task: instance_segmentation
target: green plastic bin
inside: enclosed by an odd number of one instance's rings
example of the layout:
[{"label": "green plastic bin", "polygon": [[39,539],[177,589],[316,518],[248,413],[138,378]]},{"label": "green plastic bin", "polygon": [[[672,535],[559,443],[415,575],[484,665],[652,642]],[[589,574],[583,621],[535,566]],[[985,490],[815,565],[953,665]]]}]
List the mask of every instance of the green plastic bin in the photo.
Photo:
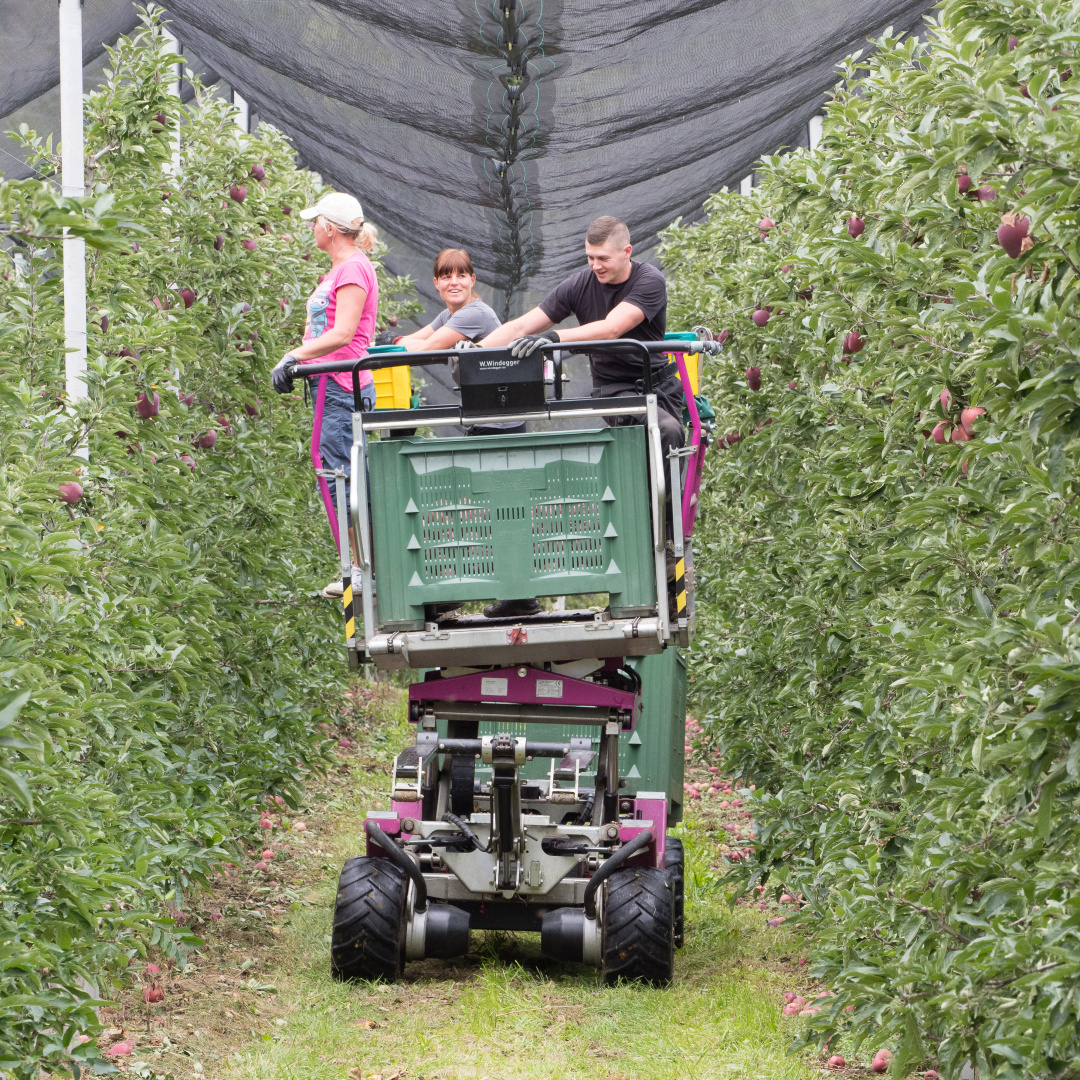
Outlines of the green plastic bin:
[{"label": "green plastic bin", "polygon": [[639,425],[586,431],[562,431],[477,437],[391,439],[368,444],[378,618],[382,630],[422,628],[424,604],[510,599],[585,593],[607,593],[614,618],[654,614],[656,600],[644,426]]}]

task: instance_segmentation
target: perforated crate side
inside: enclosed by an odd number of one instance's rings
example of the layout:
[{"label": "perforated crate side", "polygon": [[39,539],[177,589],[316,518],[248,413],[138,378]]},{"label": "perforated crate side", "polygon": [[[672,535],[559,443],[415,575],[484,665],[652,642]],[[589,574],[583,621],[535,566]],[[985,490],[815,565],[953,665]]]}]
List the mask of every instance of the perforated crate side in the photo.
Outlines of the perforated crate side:
[{"label": "perforated crate side", "polygon": [[442,439],[402,439],[373,442],[369,447],[379,619],[382,626],[410,625],[423,620],[423,604],[585,593],[609,593],[614,611],[644,613],[655,605],[644,432],[640,426],[589,431]]}]

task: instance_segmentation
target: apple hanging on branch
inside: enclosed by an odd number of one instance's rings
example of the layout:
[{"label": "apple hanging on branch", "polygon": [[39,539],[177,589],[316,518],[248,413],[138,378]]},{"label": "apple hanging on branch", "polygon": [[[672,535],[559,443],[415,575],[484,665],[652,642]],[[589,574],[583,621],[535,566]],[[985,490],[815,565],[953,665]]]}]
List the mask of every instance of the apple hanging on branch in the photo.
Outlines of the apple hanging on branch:
[{"label": "apple hanging on branch", "polygon": [[996,234],[998,241],[1008,255],[1012,258],[1017,258],[1034,247],[1034,242],[1029,235],[1030,223],[1028,217],[1012,212],[1003,215]]}]

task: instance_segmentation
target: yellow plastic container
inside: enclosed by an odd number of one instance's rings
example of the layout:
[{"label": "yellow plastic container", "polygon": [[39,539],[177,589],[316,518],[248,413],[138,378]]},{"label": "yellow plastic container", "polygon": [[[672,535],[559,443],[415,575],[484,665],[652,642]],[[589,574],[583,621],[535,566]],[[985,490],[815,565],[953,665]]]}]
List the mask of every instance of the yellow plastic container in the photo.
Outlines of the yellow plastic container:
[{"label": "yellow plastic container", "polygon": [[372,371],[376,393],[376,409],[409,409],[412,397],[411,384],[411,371],[408,365]]},{"label": "yellow plastic container", "polygon": [[[376,394],[376,409],[408,409],[412,407],[411,370],[407,364],[391,368],[379,369],[372,372]],[[368,355],[381,355],[389,353],[407,353],[400,345],[375,346],[368,350]]]},{"label": "yellow plastic container", "polygon": [[[700,392],[700,382],[702,362],[702,357],[700,353],[685,354],[685,361],[693,392],[696,397]],[[665,333],[665,340],[674,340],[689,341],[694,340],[694,334],[685,332]],[[669,360],[673,362],[676,358],[675,354],[667,354]]]}]

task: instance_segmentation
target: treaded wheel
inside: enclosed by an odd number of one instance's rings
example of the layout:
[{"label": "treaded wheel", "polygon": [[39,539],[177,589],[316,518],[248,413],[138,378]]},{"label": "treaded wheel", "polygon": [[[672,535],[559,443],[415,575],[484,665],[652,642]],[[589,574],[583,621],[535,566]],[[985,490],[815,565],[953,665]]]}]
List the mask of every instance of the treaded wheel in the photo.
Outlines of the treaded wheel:
[{"label": "treaded wheel", "polygon": [[672,979],[674,960],[672,881],[667,871],[651,867],[635,867],[615,871],[605,884],[602,926],[602,968],[605,982],[610,984],[622,979],[649,983],[655,986],[666,985]]},{"label": "treaded wheel", "polygon": [[675,949],[681,948],[684,943],[685,879],[685,859],[683,843],[680,839],[667,837],[665,848],[665,869],[672,881],[673,893],[673,933]]},{"label": "treaded wheel", "polygon": [[386,858],[362,856],[347,859],[340,875],[334,913],[331,943],[331,974],[337,980],[396,980],[402,975],[405,960],[406,910],[408,880],[403,871]]}]

